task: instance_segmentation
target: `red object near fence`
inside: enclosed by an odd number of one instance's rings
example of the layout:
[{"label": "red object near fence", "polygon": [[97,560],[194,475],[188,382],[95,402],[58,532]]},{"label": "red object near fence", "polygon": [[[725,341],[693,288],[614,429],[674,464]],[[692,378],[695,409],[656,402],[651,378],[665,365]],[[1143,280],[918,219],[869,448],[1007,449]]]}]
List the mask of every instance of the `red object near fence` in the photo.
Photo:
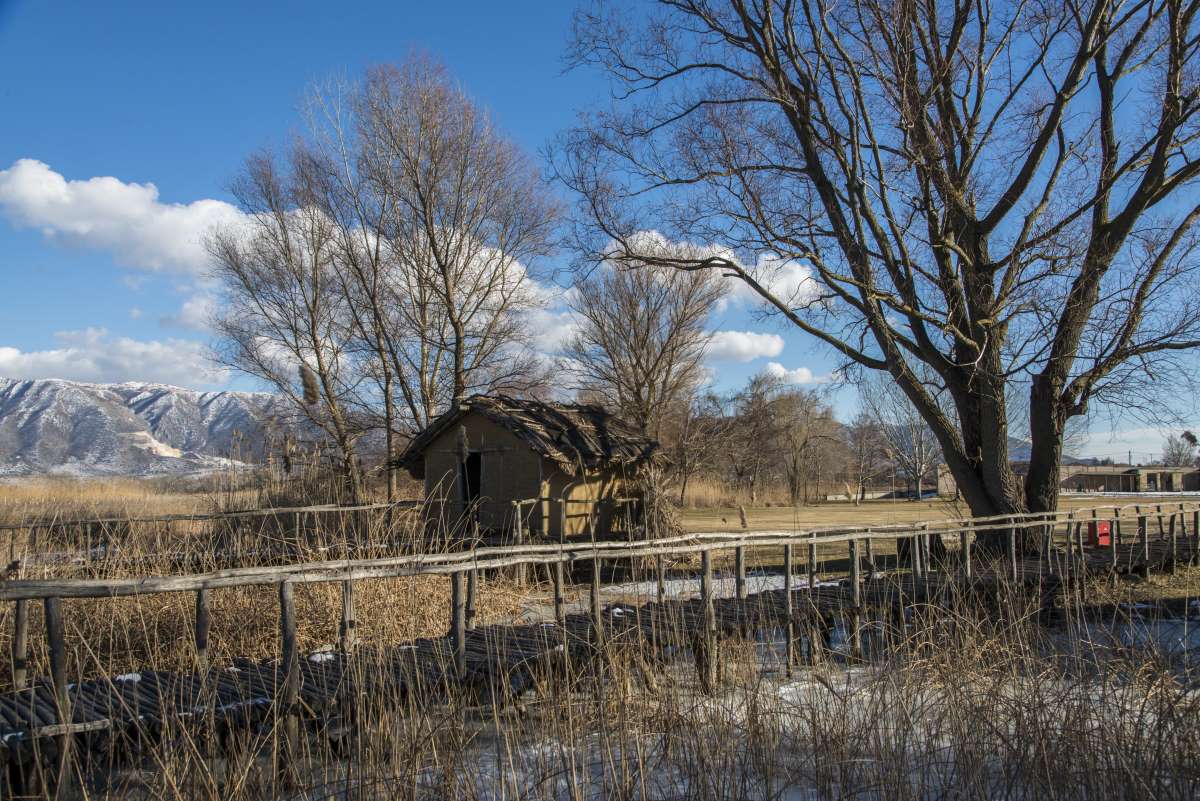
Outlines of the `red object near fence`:
[{"label": "red object near fence", "polygon": [[1111,523],[1107,520],[1098,520],[1088,522],[1089,547],[1108,547],[1111,543]]}]

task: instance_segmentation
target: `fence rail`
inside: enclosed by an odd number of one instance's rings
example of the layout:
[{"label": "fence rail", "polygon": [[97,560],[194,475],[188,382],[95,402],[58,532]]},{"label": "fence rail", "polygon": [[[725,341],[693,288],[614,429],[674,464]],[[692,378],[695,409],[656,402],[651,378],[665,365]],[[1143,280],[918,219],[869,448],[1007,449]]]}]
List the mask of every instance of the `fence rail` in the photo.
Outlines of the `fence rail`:
[{"label": "fence rail", "polygon": [[[30,689],[30,601],[42,601],[53,707],[40,724],[27,723],[21,736],[65,738],[100,724],[97,720],[73,718],[71,684],[67,666],[63,599],[96,599],[185,592],[195,593],[194,648],[198,666],[207,671],[211,621],[211,591],[230,587],[275,586],[278,593],[280,658],[277,700],[288,715],[287,741],[294,742],[297,699],[302,682],[297,643],[295,584],[341,581],[342,595],[339,647],[343,655],[355,649],[354,581],[420,575],[450,575],[451,583],[447,644],[457,677],[467,676],[468,659],[480,656],[468,648],[474,623],[478,571],[532,565],[549,565],[556,624],[561,628],[568,622],[564,598],[565,565],[591,560],[590,586],[583,612],[585,634],[601,645],[614,619],[605,619],[601,597],[600,562],[654,557],[659,605],[665,598],[664,558],[700,554],[697,664],[706,686],[711,686],[716,666],[713,656],[719,616],[714,605],[714,554],[734,550],[734,601],[747,599],[747,548],[782,548],[784,562],[780,617],[786,629],[787,665],[792,665],[798,607],[793,606],[797,547],[807,549],[807,614],[828,603],[854,616],[852,649],[860,650],[858,616],[882,602],[894,609],[896,593],[874,595],[882,586],[875,579],[873,546],[885,539],[907,544],[912,573],[897,583],[901,610],[907,597],[926,596],[940,579],[956,582],[1030,580],[1055,586],[1081,575],[1137,564],[1151,570],[1151,520],[1158,526],[1153,550],[1162,559],[1154,565],[1172,564],[1180,553],[1193,560],[1200,552],[1200,501],[1168,504],[1109,506],[1073,511],[954,519],[864,527],[836,526],[787,531],[692,533],[654,540],[565,543],[525,543],[464,551],[237,568],[185,575],[136,578],[17,580],[0,582],[0,601],[15,602],[11,670],[13,687],[20,693]],[[846,579],[833,588],[818,584],[819,557],[845,546]],[[1108,521],[1111,533],[1103,547],[1084,549],[1083,525]],[[933,537],[957,542],[961,555],[934,568]],[[976,536],[997,533],[986,561],[973,562]],[[260,515],[329,511],[327,506],[254,511]],[[1031,568],[1022,546],[1031,541],[1037,544]],[[539,634],[538,654],[558,647]],[[342,510],[355,511],[388,507],[375,504]],[[96,693],[116,685],[93,682]]]},{"label": "fence rail", "polygon": [[827,546],[843,544],[857,548],[858,544],[884,540],[918,540],[922,553],[929,548],[924,541],[934,536],[966,538],[991,533],[1004,533],[1010,542],[1009,561],[1021,554],[1022,533],[1038,530],[1045,539],[1059,526],[1077,527],[1069,544],[1077,547],[1082,524],[1108,520],[1113,530],[1111,544],[1120,546],[1122,521],[1136,521],[1139,541],[1148,539],[1148,520],[1168,518],[1174,536],[1187,536],[1189,523],[1193,539],[1200,533],[1200,503],[1159,504],[1149,510],[1140,505],[957,519],[863,527],[837,526],[785,531],[691,533],[653,540],[543,543],[482,547],[467,551],[414,554],[371,559],[353,559],[225,569],[188,575],[130,578],[15,580],[0,583],[0,601],[33,600],[49,598],[106,598],[272,584],[284,581],[305,583],[448,574],[469,570],[491,570],[520,565],[550,565],[592,560],[612,560],[656,556],[680,556],[708,551],[791,545]]}]

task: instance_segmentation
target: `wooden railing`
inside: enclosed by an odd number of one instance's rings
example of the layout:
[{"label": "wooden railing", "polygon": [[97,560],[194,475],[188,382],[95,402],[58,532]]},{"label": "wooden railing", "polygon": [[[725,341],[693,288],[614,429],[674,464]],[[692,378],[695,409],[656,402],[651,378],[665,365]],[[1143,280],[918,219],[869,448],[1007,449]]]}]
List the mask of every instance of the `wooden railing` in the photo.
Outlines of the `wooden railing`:
[{"label": "wooden railing", "polygon": [[[701,554],[700,595],[710,616],[713,598],[713,559],[715,551],[734,550],[735,592],[740,599],[747,596],[746,551],[750,548],[783,547],[785,597],[790,612],[795,547],[807,547],[809,588],[816,584],[819,549],[846,546],[852,606],[861,607],[862,557],[873,564],[872,545],[882,540],[909,541],[912,574],[919,580],[931,574],[931,537],[957,538],[963,551],[956,567],[962,577],[970,579],[973,569],[973,537],[995,533],[1008,543],[1006,557],[1011,575],[1016,578],[1023,543],[1035,537],[1048,574],[1070,574],[1084,556],[1083,525],[1108,520],[1112,530],[1110,551],[1114,569],[1121,544],[1150,553],[1150,520],[1157,521],[1159,537],[1174,551],[1182,538],[1188,538],[1193,551],[1200,546],[1200,503],[1140,505],[1033,514],[1007,515],[861,527],[827,527],[788,531],[694,533],[649,541],[608,541],[513,545],[454,552],[417,554],[362,560],[350,559],[271,566],[234,568],[190,575],[89,579],[16,580],[0,582],[0,601],[16,602],[12,657],[14,686],[21,688],[27,683],[29,601],[43,601],[51,671],[54,687],[66,687],[62,599],[95,599],[182,592],[196,593],[194,643],[201,664],[207,657],[210,622],[209,597],[211,591],[234,587],[278,585],[284,669],[295,671],[296,623],[293,596],[295,584],[342,582],[340,648],[349,652],[355,645],[354,581],[426,575],[450,575],[452,591],[449,630],[457,660],[465,660],[465,633],[473,617],[476,571],[535,565],[549,566],[556,620],[564,620],[564,566],[578,561],[592,561],[590,603],[597,631],[601,631],[600,562],[656,557],[659,601],[664,598],[664,557]],[[1135,526],[1128,536],[1122,529],[1122,522]]]}]

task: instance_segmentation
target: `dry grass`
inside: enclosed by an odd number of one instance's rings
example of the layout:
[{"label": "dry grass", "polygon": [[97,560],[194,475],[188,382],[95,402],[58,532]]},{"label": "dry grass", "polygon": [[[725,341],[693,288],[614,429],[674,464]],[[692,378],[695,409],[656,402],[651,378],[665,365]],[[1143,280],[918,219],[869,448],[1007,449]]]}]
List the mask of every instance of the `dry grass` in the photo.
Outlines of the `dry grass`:
[{"label": "dry grass", "polygon": [[1158,648],[1112,647],[1099,629],[1067,637],[1084,620],[1068,609],[1068,627],[1050,630],[1035,623],[1032,606],[1008,597],[991,617],[965,606],[932,616],[914,609],[905,632],[893,628],[865,664],[824,653],[789,679],[760,642],[732,638],[719,645],[720,682],[714,693],[702,692],[686,655],[648,666],[638,652],[610,644],[595,662],[546,673],[517,706],[456,695],[429,702],[381,693],[359,700],[355,738],[335,745],[314,730],[302,737],[300,752],[284,767],[280,730],[273,721],[219,748],[182,730],[81,769],[88,797],[150,799],[470,799],[912,799],[1190,799],[1200,790],[1200,702],[1190,661]]},{"label": "dry grass", "polygon": [[[720,682],[713,693],[703,693],[686,650],[653,654],[611,642],[591,661],[547,668],[519,702],[473,695],[403,695],[383,689],[356,701],[350,736],[332,740],[325,731],[309,729],[290,760],[275,712],[253,728],[217,740],[180,727],[136,743],[117,739],[72,765],[79,784],[70,797],[137,799],[364,799],[780,799],[1191,799],[1200,794],[1200,678],[1191,657],[1151,638],[1134,646],[1124,634],[1133,621],[1100,624],[1083,604],[1066,607],[1064,626],[1042,627],[1029,600],[1001,594],[989,612],[952,602],[937,615],[911,608],[905,628],[881,622],[865,663],[824,651],[789,679],[779,664],[779,631],[720,643]],[[65,607],[72,676],[112,675],[132,669],[181,670],[192,665],[192,596],[177,594],[104,601],[67,601]],[[358,581],[355,592],[364,674],[385,674],[372,648],[445,632],[449,589],[444,577]],[[211,659],[218,666],[237,656],[267,659],[279,655],[278,600],[273,587],[213,591]],[[750,526],[761,529],[899,521],[958,516],[940,502],[750,509]],[[87,570],[102,574],[178,571],[170,551],[203,551],[205,535],[183,526],[163,534],[133,527],[122,533],[129,550]],[[296,587],[300,647],[307,651],[335,642],[341,604],[337,583]],[[41,494],[7,495],[0,503],[15,511],[57,503],[63,515],[106,502],[137,508],[139,487],[65,491],[58,484]],[[479,591],[480,622],[509,620],[530,604],[532,589],[485,577]],[[1105,599],[1113,603],[1152,596],[1155,586],[1185,600],[1200,595],[1200,570],[1193,569],[1153,584],[1121,585]],[[683,514],[688,529],[720,530],[723,509]],[[40,609],[33,607],[34,668],[44,674]],[[165,511],[208,500],[166,497],[148,500],[146,508]],[[12,627],[7,608],[0,617],[0,649],[7,651]],[[209,564],[224,559],[209,536]],[[40,568],[51,575],[80,569],[60,565]],[[298,543],[291,556],[312,558]],[[365,539],[389,539],[377,530]]]}]

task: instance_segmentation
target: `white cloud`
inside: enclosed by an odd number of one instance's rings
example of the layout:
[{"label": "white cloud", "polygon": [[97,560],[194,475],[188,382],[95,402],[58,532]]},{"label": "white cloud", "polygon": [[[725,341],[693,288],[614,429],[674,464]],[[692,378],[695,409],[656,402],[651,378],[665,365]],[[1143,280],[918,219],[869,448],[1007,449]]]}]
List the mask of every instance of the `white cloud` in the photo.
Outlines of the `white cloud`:
[{"label": "white cloud", "polygon": [[88,328],[83,330],[57,332],[55,336],[59,343],[59,347],[38,351],[23,351],[17,348],[0,346],[0,376],[19,379],[57,378],[100,383],[131,381],[157,382],[201,389],[222,382],[228,377],[208,362],[203,343],[175,338],[146,341],[111,336],[105,328]]},{"label": "white cloud", "polygon": [[538,352],[551,356],[559,354],[568,341],[578,329],[580,322],[577,314],[569,309],[554,309],[540,308],[528,312],[525,316],[526,329],[530,338],[532,347]]},{"label": "white cloud", "polygon": [[159,201],[157,188],[152,184],[126,183],[112,177],[96,177],[85,180],[68,180],[41,161],[22,158],[0,173],[0,212],[15,226],[40,229],[46,238],[67,245],[108,251],[122,265],[154,271],[202,272],[209,262],[202,242],[213,226],[242,224],[245,216],[231,204],[207,198],[187,204],[167,204]]},{"label": "white cloud", "polygon": [[143,311],[139,307],[135,306],[130,308],[129,315],[131,319],[140,319],[143,315]]},{"label": "white cloud", "polygon": [[785,383],[798,385],[822,383],[829,381],[830,376],[821,376],[814,374],[808,367],[800,367],[792,369],[788,369],[778,362],[770,362],[764,367],[764,372],[769,375],[780,379]]},{"label": "white cloud", "polygon": [[209,324],[216,310],[216,300],[213,295],[202,291],[187,299],[176,314],[165,316],[159,319],[162,326],[175,327],[198,331],[209,331]]},{"label": "white cloud", "polygon": [[708,359],[720,361],[748,362],[761,357],[777,357],[784,349],[784,339],[776,334],[745,331],[724,330],[712,333],[709,340]]}]

